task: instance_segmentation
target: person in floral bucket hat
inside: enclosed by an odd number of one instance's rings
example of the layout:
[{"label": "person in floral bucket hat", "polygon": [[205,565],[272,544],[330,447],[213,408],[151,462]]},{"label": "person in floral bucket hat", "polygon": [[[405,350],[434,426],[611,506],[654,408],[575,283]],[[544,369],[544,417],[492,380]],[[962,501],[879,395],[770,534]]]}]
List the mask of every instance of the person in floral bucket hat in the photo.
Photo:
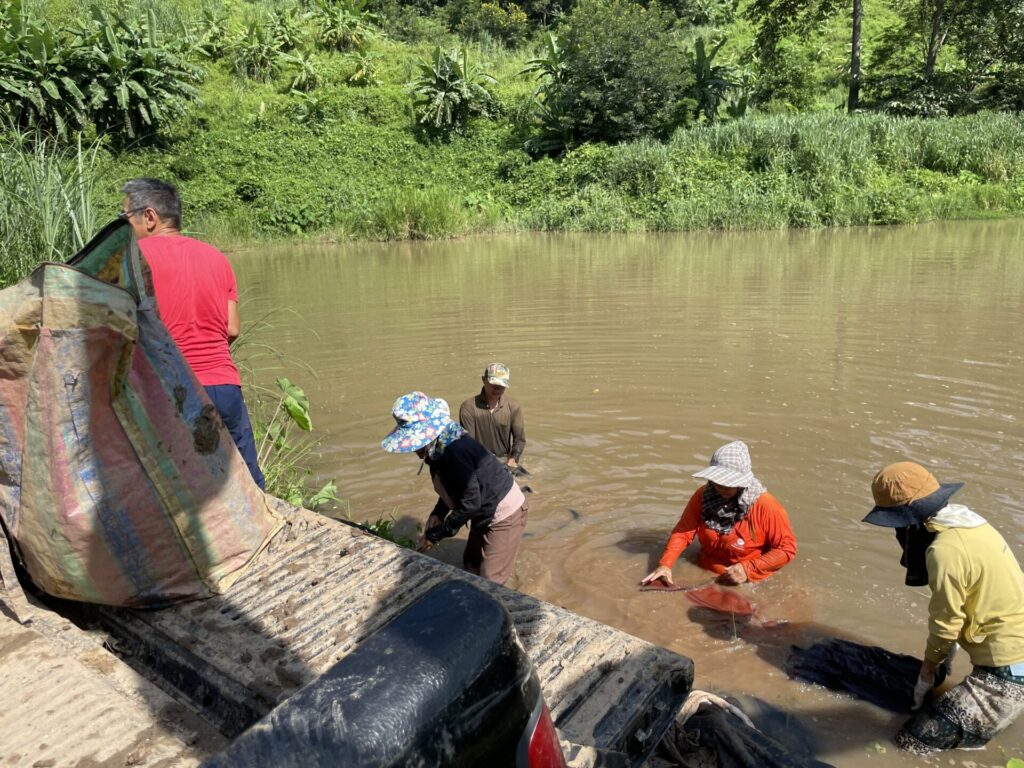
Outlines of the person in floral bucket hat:
[{"label": "person in floral bucket hat", "polygon": [[454,536],[465,524],[470,523],[470,530],[463,556],[463,568],[499,584],[506,584],[512,574],[527,521],[528,506],[524,495],[510,473],[491,452],[467,434],[466,430],[452,420],[447,401],[431,398],[423,392],[414,391],[397,398],[391,410],[397,426],[381,441],[384,450],[394,453],[415,453],[427,464],[438,499],[426,522],[417,550],[425,552],[442,539]]},{"label": "person in floral bucket hat", "polygon": [[748,447],[741,441],[732,441],[713,452],[709,466],[693,475],[708,480],[691,497],[670,536],[657,568],[641,581],[642,586],[660,580],[672,586],[672,567],[687,546],[697,537],[701,547],[698,565],[719,574],[718,582],[732,585],[763,580],[792,560],[796,553],[796,541],[785,510],[753,474]]},{"label": "person in floral bucket hat", "polygon": [[[940,484],[926,468],[910,460],[890,464],[876,474],[871,485],[875,504],[863,522],[894,529],[903,552],[901,563],[907,570],[906,584],[930,586],[928,633],[924,657],[914,692],[915,713],[895,736],[897,746],[918,756],[955,748],[980,748],[1024,713],[1024,573],[1006,541],[984,518],[963,505],[949,502],[963,483]],[[936,697],[931,696],[939,664],[948,663],[958,644],[967,652],[974,667],[963,681]]]}]

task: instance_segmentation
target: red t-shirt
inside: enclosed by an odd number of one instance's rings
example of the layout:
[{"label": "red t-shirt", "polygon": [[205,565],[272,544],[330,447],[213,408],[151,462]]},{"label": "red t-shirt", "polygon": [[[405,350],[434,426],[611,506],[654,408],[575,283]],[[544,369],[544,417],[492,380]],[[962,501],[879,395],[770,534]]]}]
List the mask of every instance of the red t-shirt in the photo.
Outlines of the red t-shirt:
[{"label": "red t-shirt", "polygon": [[226,257],[216,248],[200,241],[180,235],[155,235],[139,240],[139,247],[151,270],[154,291],[161,318],[173,339],[203,386],[231,384],[240,385],[239,372],[230,355],[227,331],[228,301],[237,301],[237,285],[233,271]]}]

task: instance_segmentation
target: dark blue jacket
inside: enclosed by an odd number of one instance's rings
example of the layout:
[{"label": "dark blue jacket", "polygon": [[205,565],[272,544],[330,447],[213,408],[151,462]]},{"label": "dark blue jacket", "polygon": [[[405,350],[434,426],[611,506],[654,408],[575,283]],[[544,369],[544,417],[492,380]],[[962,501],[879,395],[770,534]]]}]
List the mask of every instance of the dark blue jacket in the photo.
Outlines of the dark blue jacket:
[{"label": "dark blue jacket", "polygon": [[426,538],[432,542],[455,535],[470,520],[476,526],[487,527],[494,516],[497,506],[509,491],[514,481],[512,474],[488,449],[467,435],[462,437],[448,445],[438,459],[427,459],[432,478],[439,475],[441,484],[456,507],[450,510],[443,499],[439,498],[432,514],[442,518],[444,523],[425,532]]}]

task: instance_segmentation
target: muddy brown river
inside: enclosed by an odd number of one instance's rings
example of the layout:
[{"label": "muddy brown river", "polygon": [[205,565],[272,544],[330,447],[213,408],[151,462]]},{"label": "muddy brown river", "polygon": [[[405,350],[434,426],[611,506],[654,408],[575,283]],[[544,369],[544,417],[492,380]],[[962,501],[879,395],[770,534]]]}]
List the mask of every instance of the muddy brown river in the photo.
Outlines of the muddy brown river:
[{"label": "muddy brown river", "polygon": [[[412,537],[435,499],[415,457],[384,454],[378,443],[393,423],[388,412],[395,397],[414,388],[448,400],[453,409],[478,390],[482,368],[496,360],[511,367],[511,395],[524,406],[528,443],[522,464],[532,472],[529,523],[513,586],[687,655],[696,661],[696,688],[758,696],[795,714],[819,741],[819,758],[838,766],[1005,766],[1009,757],[1024,757],[1024,722],[1019,722],[980,752],[956,752],[926,761],[897,754],[890,739],[901,717],[787,677],[781,666],[788,645],[836,635],[920,656],[926,636],[927,588],[906,588],[893,533],[860,522],[870,507],[870,478],[880,466],[905,457],[926,464],[940,480],[967,483],[956,497],[992,522],[1024,560],[1024,329],[1024,221],[940,223],[912,227],[809,232],[712,233],[626,236],[520,235],[437,243],[316,246],[301,243],[230,253],[240,282],[242,319],[268,318],[259,339],[314,367],[317,379],[290,364],[261,363],[261,381],[286,374],[306,389],[322,446],[313,467],[319,480],[335,479],[355,521],[393,516],[399,533]],[[651,569],[698,480],[691,477],[718,446],[735,438],[749,444],[755,473],[788,510],[800,547],[795,561],[764,583],[740,588],[776,626],[761,630],[695,609],[682,594],[638,593],[636,582]],[[689,559],[675,566],[676,581],[697,583],[707,577]],[[461,540],[434,550],[446,562],[460,563]],[[970,669],[966,658],[957,658],[956,680]]]}]

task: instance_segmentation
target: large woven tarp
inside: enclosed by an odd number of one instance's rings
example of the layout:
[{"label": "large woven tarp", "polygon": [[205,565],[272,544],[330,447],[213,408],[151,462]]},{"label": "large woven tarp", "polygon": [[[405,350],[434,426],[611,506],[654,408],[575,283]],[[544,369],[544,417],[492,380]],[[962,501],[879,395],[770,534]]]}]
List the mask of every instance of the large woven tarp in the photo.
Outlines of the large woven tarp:
[{"label": "large woven tarp", "polygon": [[67,264],[43,264],[21,283],[0,292],[0,519],[10,547],[37,586],[55,597],[119,606],[158,605],[225,592],[282,525],[281,518],[266,502],[214,408],[161,322],[130,226],[125,221],[110,224]]}]

